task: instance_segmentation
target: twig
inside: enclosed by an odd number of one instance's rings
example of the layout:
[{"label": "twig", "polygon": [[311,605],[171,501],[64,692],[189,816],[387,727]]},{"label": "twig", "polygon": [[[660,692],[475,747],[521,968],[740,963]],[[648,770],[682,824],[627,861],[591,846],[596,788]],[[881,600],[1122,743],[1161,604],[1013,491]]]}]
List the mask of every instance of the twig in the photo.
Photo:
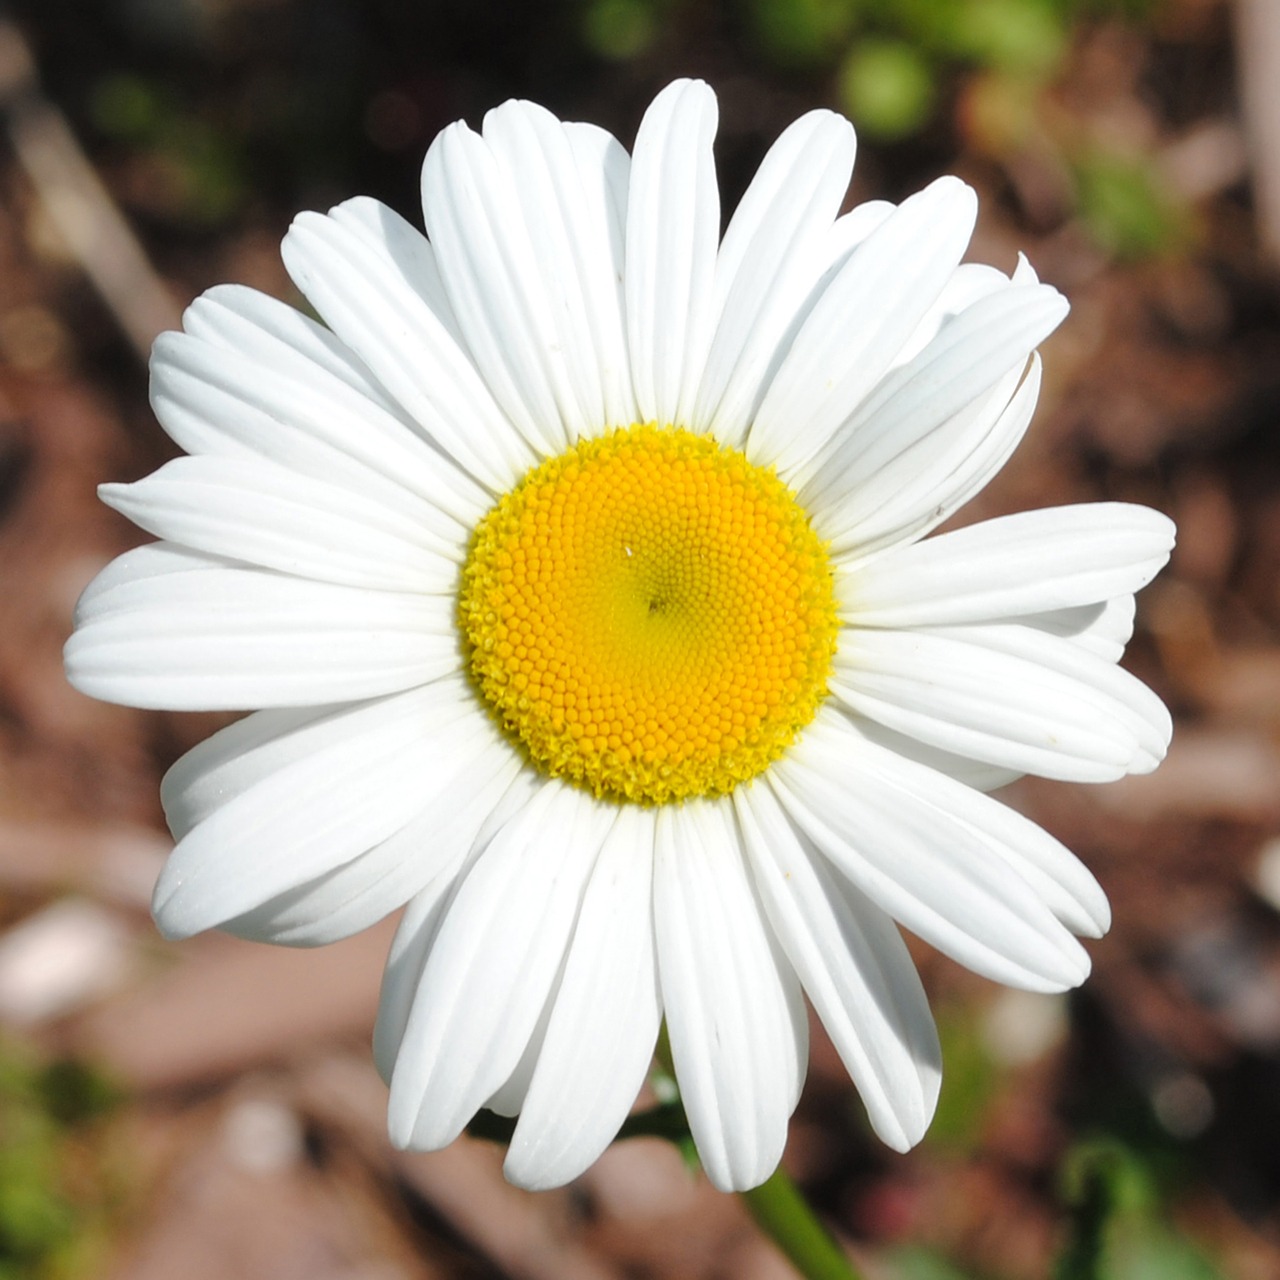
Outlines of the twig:
[{"label": "twig", "polygon": [[0,18],[0,103],[15,154],[56,228],[141,358],[147,360],[154,338],[164,330],[178,327],[181,312],[171,293],[155,271],[129,225],[93,169],[60,110],[43,97],[28,43],[15,25]]}]

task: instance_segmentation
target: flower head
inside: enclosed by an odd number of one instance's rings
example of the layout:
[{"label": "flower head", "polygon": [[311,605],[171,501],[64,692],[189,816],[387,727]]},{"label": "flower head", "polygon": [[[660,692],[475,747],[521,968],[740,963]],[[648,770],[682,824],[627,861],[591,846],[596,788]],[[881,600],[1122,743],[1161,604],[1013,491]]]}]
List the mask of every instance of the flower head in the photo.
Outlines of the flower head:
[{"label": "flower head", "polygon": [[643,1082],[663,1018],[691,1127],[709,1177],[724,1189],[758,1184],[776,1166],[806,1069],[806,994],[847,1065],[880,1137],[901,1150],[921,1138],[936,1103],[941,1057],[928,1007],[898,925],[994,980],[1048,992],[1082,982],[1090,963],[1075,935],[1099,936],[1109,924],[1105,895],[1059,842],[985,793],[1020,773],[1096,782],[1155,767],[1171,732],[1162,703],[1116,664],[1132,627],[1133,596],[1168,558],[1173,526],[1155,511],[1114,503],[1041,510],[925,537],[990,480],[1022,438],[1040,387],[1037,345],[1063,320],[1067,304],[1022,261],[1012,275],[962,261],[976,213],[973,192],[947,177],[897,206],[875,201],[839,216],[856,145],[848,122],[819,110],[792,124],[768,153],[722,238],[712,148],[717,102],[705,84],[676,82],[648,108],[631,157],[608,133],[515,101],[488,113],[481,133],[451,125],[429,149],[422,180],[427,238],[371,199],[297,218],[283,245],[287,269],[325,325],[246,288],[212,289],[154,349],[153,407],[185,454],[137,484],[104,486],[103,498],[161,540],[113,561],[84,594],[66,662],[75,685],[106,700],[173,709],[255,709],[181,758],[163,781],[163,804],[178,843],[155,888],[155,919],[171,938],[213,927],[288,945],[323,944],[406,907],[387,966],[375,1041],[395,1142],[424,1149],[450,1143],[482,1105],[519,1118],[505,1167],[512,1180],[536,1188],[573,1178],[610,1143]]}]

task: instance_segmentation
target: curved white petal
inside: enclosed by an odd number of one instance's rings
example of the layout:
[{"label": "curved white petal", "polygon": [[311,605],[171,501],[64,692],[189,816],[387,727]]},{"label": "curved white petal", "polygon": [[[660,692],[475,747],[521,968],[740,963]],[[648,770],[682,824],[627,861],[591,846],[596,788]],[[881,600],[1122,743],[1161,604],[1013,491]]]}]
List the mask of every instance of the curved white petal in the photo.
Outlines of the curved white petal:
[{"label": "curved white petal", "polygon": [[1124,595],[1098,604],[1059,609],[1009,620],[1034,628],[1075,643],[1109,663],[1118,661],[1133,634],[1136,612],[1136,601],[1134,595]]},{"label": "curved white petal", "polygon": [[824,708],[799,742],[775,765],[769,780],[790,818],[852,884],[902,925],[970,969],[1003,984],[1041,991],[1059,991],[1078,985],[1090,971],[1087,953],[1053,914],[1021,868],[1031,863],[1022,847],[998,846],[993,835],[970,817],[997,801],[865,740],[838,712]]},{"label": "curved white petal", "polygon": [[719,113],[714,92],[701,81],[679,80],[660,92],[647,110],[638,131],[631,165],[626,228],[625,294],[627,333],[633,383],[640,419],[666,425],[690,421],[714,326],[714,281],[719,225],[719,193],[711,150]]},{"label": "curved white petal", "polygon": [[[929,438],[966,409],[980,404],[1012,374],[1020,372],[1034,348],[1060,323],[1068,308],[1064,299],[1049,286],[1014,286],[979,300],[944,325],[937,336],[916,358],[889,373],[815,457],[799,487],[799,497],[813,516],[815,528],[839,550],[849,545],[849,529],[856,524],[856,507],[852,519],[847,500],[904,451]],[[980,432],[976,423],[973,428],[975,444]],[[787,477],[798,484],[801,476]]]},{"label": "curved white petal", "polygon": [[154,542],[135,547],[112,560],[91,580],[79,597],[74,610],[74,621],[78,626],[81,619],[92,614],[100,598],[107,597],[126,584],[199,570],[232,567],[234,563],[167,542]]},{"label": "curved white petal", "polygon": [[793,123],[770,149],[733,215],[717,256],[715,276],[716,327],[691,422],[694,429],[711,431],[722,444],[736,447],[745,436],[782,353],[778,349],[811,285],[825,242],[849,183],[856,147],[852,125],[830,111],[813,111]]},{"label": "curved white petal", "polygon": [[309,581],[263,570],[215,565],[143,575],[151,565],[135,560],[144,572],[81,598],[75,631],[64,648],[67,677],[76,688],[95,697],[141,707],[180,710],[220,710],[309,705],[379,696],[421,684],[459,669],[461,661],[449,597],[398,594]]},{"label": "curved white petal", "polygon": [[[339,743],[346,734],[344,715],[358,709],[353,705],[269,709],[251,713],[212,734],[176,760],[161,779],[160,797],[165,817],[175,841],[180,841],[208,816],[269,775],[317,750]],[[391,695],[391,702],[407,696]]]},{"label": "curved white petal", "polygon": [[471,737],[452,733],[440,742],[440,764],[419,780],[419,814],[395,834],[350,861],[221,924],[220,928],[241,938],[290,946],[318,946],[342,939],[367,928],[410,900],[442,876],[451,878],[461,866],[479,830],[522,766],[517,754],[491,730]]},{"label": "curved white petal", "polygon": [[982,622],[1089,605],[1134,592],[1147,584],[1167,561],[1174,541],[1174,524],[1161,513],[1137,505],[1112,502],[1034,510],[993,519],[885,553],[861,565],[847,580],[847,617],[861,626],[892,628]]},{"label": "curved white petal", "polygon": [[1141,681],[1106,658],[1100,658],[1091,645],[1036,625],[1019,625],[1010,621],[981,625],[935,629],[935,634],[969,645],[981,646],[996,654],[1036,665],[1095,691],[1099,705],[1126,725],[1136,747],[1127,771],[1138,774],[1151,772],[1164,759],[1172,736],[1172,717],[1162,700]]},{"label": "curved white petal", "polygon": [[[929,759],[916,759],[907,767],[914,771],[915,786],[932,788],[934,802],[951,809],[955,818],[986,840],[988,851],[1003,858],[1061,923],[1077,935],[1100,938],[1111,925],[1110,907],[1103,890],[1084,864],[1059,841],[1011,807],[975,792],[971,785],[957,777],[930,778],[927,771],[935,767]],[[847,739],[850,733],[885,751],[887,740],[874,725],[863,722],[848,722],[840,717],[834,724],[838,739]],[[823,732],[830,732],[833,726],[824,722]]]},{"label": "curved white petal", "polygon": [[286,381],[305,385],[316,380],[355,392],[359,399],[373,403],[406,426],[412,422],[380,383],[337,335],[288,304],[244,285],[224,284],[213,287],[191,303],[182,317],[183,331],[193,339],[228,354],[253,356],[256,361],[279,373]]},{"label": "curved white petal", "polygon": [[721,1190],[741,1190],[760,1184],[776,1168],[786,1141],[788,1119],[796,1103],[807,1063],[807,1023],[796,975],[778,951],[748,879],[730,805],[725,802],[695,801],[658,809],[654,891],[654,913],[661,992],[675,1070],[695,1143],[709,1180]]},{"label": "curved white petal", "polygon": [[605,416],[596,430],[583,434],[598,434],[606,428],[628,425],[640,419],[630,372],[625,315],[626,214],[630,179],[631,156],[617,139],[607,131],[591,124],[570,122],[563,125],[578,169],[584,218],[604,237],[594,253],[602,258],[600,278],[583,285],[592,291],[593,307],[601,316],[601,329],[595,336],[600,363]]},{"label": "curved white petal", "polygon": [[150,476],[129,485],[102,485],[98,492],[103,501],[152,534],[207,553],[314,580],[358,587],[437,594],[455,590],[466,543],[461,536],[443,537],[431,531],[432,508],[425,507],[420,522],[361,493],[254,458],[186,457],[172,460]]},{"label": "curved white petal", "polygon": [[466,345],[458,319],[453,310],[439,267],[436,247],[429,242],[420,231],[399,214],[381,202],[368,197],[353,197],[329,210],[330,218],[362,237],[374,252],[387,258],[393,263],[404,282],[420,296],[435,316],[464,350]]},{"label": "curved white petal", "polygon": [[542,1048],[552,1011],[556,1003],[566,960],[562,959],[560,968],[550,985],[532,1032],[516,1065],[507,1078],[482,1104],[483,1108],[503,1117],[515,1117],[521,1113]]},{"label": "curved white petal", "polygon": [[534,452],[498,407],[467,353],[458,345],[448,323],[433,311],[427,291],[405,275],[405,262],[348,219],[303,212],[294,221],[282,245],[282,256],[293,281],[334,331],[365,364],[430,440],[495,494],[506,491],[535,460]]},{"label": "curved white petal", "polygon": [[602,1153],[619,1129],[644,1080],[656,1041],[661,1015],[654,948],[652,898],[655,822],[651,811],[632,806],[620,808],[589,880],[542,1046],[503,1168],[509,1180],[532,1190],[560,1185],[577,1176]]},{"label": "curved white petal", "polygon": [[454,1140],[479,1108],[511,1075],[524,1053],[563,961],[587,880],[613,818],[613,810],[573,788],[549,780],[530,803],[495,835],[459,884],[433,940],[403,1034],[391,1080],[388,1120],[393,1142],[402,1147],[433,1150]]},{"label": "curved white petal", "polygon": [[944,521],[990,483],[1020,443],[1034,412],[1041,380],[1041,361],[1035,354],[1023,378],[1021,369],[1015,369],[984,396],[896,455],[845,498],[839,515],[844,532],[832,558],[844,569],[889,547],[917,540]]},{"label": "curved white petal", "polygon": [[459,880],[485,850],[494,838],[540,794],[544,781],[531,770],[519,769],[489,811],[475,810],[481,824],[461,862],[448,867],[421,888],[408,903],[394,937],[385,967],[373,1037],[373,1058],[383,1081],[389,1084],[428,959],[448,907],[452,900]]},{"label": "curved white petal", "polygon": [[876,1133],[891,1147],[903,1152],[921,1139],[934,1113],[941,1077],[941,1050],[925,993],[905,945],[893,921],[848,884],[841,884],[793,828],[766,781],[739,787],[732,796],[754,875],[770,923],[861,1095]]},{"label": "curved white petal", "polygon": [[335,336],[283,304],[246,289],[227,286],[209,291],[190,306],[184,316],[187,333],[163,333],[156,341],[151,362],[151,403],[164,429],[189,455],[266,459],[299,474],[345,487],[455,536],[470,527],[492,501],[486,491],[427,442]]},{"label": "curved white petal", "polygon": [[912,360],[936,338],[943,325],[978,300],[996,293],[1009,286],[1010,278],[995,267],[977,263],[961,263],[950,276],[939,295],[904,346],[898,351],[890,365],[891,369],[900,367]]},{"label": "curved white petal", "polygon": [[495,397],[526,438],[545,453],[557,452],[578,436],[598,433],[620,408],[628,415],[611,425],[626,425],[634,420],[620,300],[620,285],[613,254],[604,168],[615,162],[609,151],[595,153],[600,173],[588,173],[588,152],[551,113],[530,103],[511,101],[486,114],[482,138],[458,124],[443,132],[429,151],[423,173],[423,202],[428,230],[471,353]]},{"label": "curved white petal", "polygon": [[1168,742],[1167,711],[1135,677],[1075,645],[1029,627],[1002,626],[896,631],[849,628],[842,631],[830,687],[839,700],[857,712],[939,748],[1003,767],[1063,780],[1098,782],[1149,770]]},{"label": "curved white petal", "polygon": [[[448,693],[430,687],[335,712],[233,757],[219,762],[239,785],[234,793],[184,834],[164,866],[155,888],[152,914],[167,937],[184,937],[218,925],[346,863],[402,829],[421,809],[419,779],[441,769],[475,731],[480,717]],[[208,792],[212,781],[207,772],[193,781],[194,790]]]},{"label": "curved white petal", "polygon": [[989,792],[1005,786],[1023,776],[1021,771],[1000,767],[927,744],[916,738],[889,728],[879,722],[860,715],[841,703],[842,712],[855,724],[860,734],[890,751],[942,773],[980,791]]},{"label": "curved white petal", "polygon": [[942,178],[895,209],[857,247],[817,301],[767,391],[747,439],[746,454],[755,464],[774,465],[787,482],[835,435],[882,378],[892,361],[939,295],[967,246],[976,214],[976,196],[956,178]]}]

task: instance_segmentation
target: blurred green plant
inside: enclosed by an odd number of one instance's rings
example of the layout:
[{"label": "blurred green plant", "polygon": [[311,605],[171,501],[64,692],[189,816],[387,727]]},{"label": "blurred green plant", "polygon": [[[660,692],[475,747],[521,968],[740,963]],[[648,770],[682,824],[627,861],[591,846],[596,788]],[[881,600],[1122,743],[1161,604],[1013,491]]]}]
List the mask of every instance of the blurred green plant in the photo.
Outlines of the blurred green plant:
[{"label": "blurred green plant", "polygon": [[1054,1280],[1223,1280],[1223,1275],[1200,1249],[1175,1232],[1164,1216],[1166,1197],[1152,1169],[1137,1152],[1111,1139],[1096,1139],[1078,1144],[1068,1154],[1063,1165],[1063,1193],[1070,1210],[1070,1232],[1054,1273]]},{"label": "blurred green plant", "polygon": [[584,41],[588,48],[602,57],[615,61],[622,61],[639,56],[649,49],[657,35],[660,27],[659,5],[652,0],[594,0],[585,9],[583,23]]},{"label": "blurred green plant", "polygon": [[993,1060],[972,1009],[966,1006],[951,1008],[943,1004],[935,1012],[945,1066],[937,1108],[926,1138],[930,1145],[962,1152],[971,1152],[979,1140],[989,1106],[999,1092],[1008,1072]]},{"label": "blurred green plant", "polygon": [[840,68],[838,92],[849,115],[882,136],[897,137],[912,132],[931,114],[936,96],[936,80],[926,57],[910,44],[901,40],[870,37],[853,45]]},{"label": "blurred green plant", "polygon": [[1189,236],[1187,214],[1162,187],[1152,164],[1144,157],[1121,154],[1095,147],[1085,147],[1071,158],[1080,215],[1096,243],[1116,258],[1131,260],[1154,256],[1178,247]]},{"label": "blurred green plant", "polygon": [[90,101],[91,120],[101,134],[146,156],[154,180],[145,184],[148,212],[182,219],[203,226],[219,226],[241,210],[247,195],[244,158],[232,133],[186,109],[171,92],[138,74],[117,73],[104,76],[94,87]]},{"label": "blurred green plant", "polygon": [[904,1245],[891,1251],[887,1260],[893,1280],[981,1280],[978,1276],[971,1272],[962,1271],[934,1250],[916,1245]]},{"label": "blurred green plant", "polygon": [[96,1261],[109,1195],[100,1179],[93,1144],[85,1139],[94,1121],[114,1108],[120,1096],[102,1077],[74,1061],[41,1064],[15,1046],[0,1043],[0,1280],[66,1280],[90,1274]]},{"label": "blurred green plant", "polygon": [[[1186,241],[1189,219],[1162,186],[1148,158],[1116,154],[1094,144],[1087,130],[1045,106],[1051,89],[1063,72],[1079,26],[1104,20],[1139,23],[1155,18],[1164,0],[725,0],[731,29],[744,38],[754,56],[785,75],[827,80],[834,103],[852,119],[864,137],[886,145],[909,140],[936,126],[948,105],[954,104],[958,125],[972,145],[1000,163],[1031,147],[1046,157],[1051,167],[1070,176],[1076,212],[1089,236],[1107,255],[1134,260],[1179,249]],[[695,0],[585,0],[581,13],[584,44],[598,55],[619,62],[651,54],[664,30],[695,11]]]}]

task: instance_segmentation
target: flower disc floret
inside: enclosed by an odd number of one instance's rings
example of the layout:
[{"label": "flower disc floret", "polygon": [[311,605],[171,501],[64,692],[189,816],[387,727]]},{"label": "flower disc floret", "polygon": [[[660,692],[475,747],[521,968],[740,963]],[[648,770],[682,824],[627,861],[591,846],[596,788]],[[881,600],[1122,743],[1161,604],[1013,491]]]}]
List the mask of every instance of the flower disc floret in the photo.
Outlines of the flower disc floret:
[{"label": "flower disc floret", "polygon": [[829,557],[795,497],[772,470],[753,466],[741,453],[684,430],[638,425],[584,441],[536,467],[495,505],[478,526],[463,576],[459,613],[473,681],[502,724],[543,772],[570,780],[603,798],[650,804],[725,793],[766,769],[811,721],[826,691],[838,627]]}]

